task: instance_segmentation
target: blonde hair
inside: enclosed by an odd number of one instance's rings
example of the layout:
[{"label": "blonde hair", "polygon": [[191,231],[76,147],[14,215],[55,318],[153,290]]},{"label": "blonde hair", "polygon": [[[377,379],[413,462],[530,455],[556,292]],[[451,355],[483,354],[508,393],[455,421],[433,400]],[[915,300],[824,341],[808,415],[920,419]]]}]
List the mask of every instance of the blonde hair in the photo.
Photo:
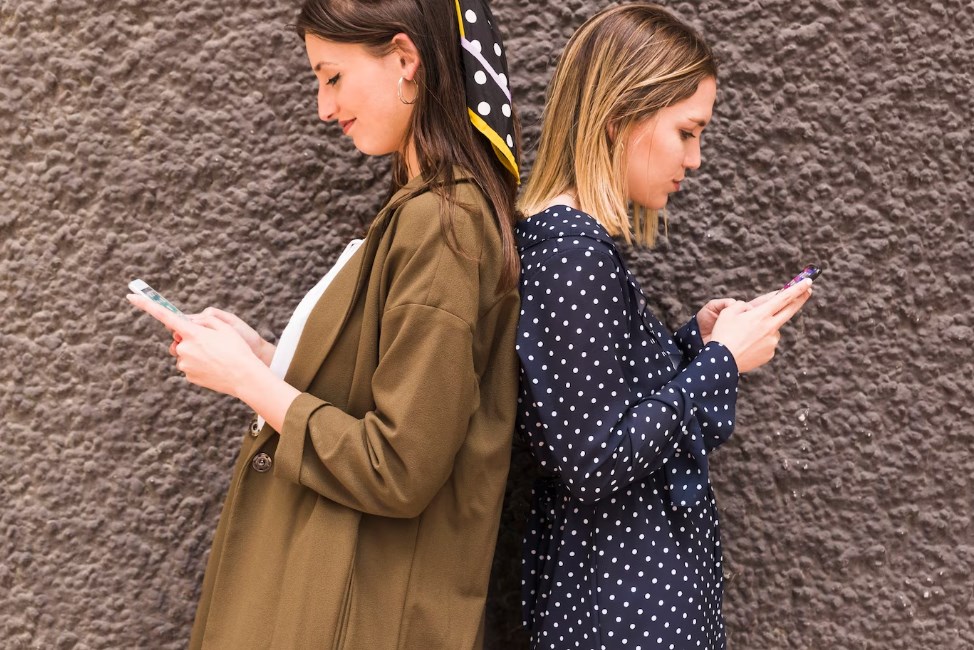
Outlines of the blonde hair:
[{"label": "blonde hair", "polygon": [[655,242],[660,215],[634,204],[630,221],[626,182],[624,143],[635,126],[665,107],[692,96],[702,80],[716,77],[717,66],[711,49],[694,30],[657,4],[635,3],[608,8],[589,19],[573,35],[559,61],[549,88],[536,162],[520,203],[524,214],[538,213],[556,196],[574,190],[579,208],[592,215],[613,236],[651,246]]}]

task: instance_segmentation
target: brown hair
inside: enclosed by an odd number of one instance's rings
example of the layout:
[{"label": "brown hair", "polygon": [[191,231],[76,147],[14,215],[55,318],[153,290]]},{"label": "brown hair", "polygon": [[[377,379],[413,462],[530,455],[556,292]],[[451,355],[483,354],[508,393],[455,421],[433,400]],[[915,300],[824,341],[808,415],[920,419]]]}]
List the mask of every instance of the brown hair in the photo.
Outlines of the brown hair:
[{"label": "brown hair", "polygon": [[630,223],[626,184],[624,143],[635,126],[666,107],[693,95],[702,79],[716,78],[717,66],[712,51],[695,30],[655,3],[634,3],[608,8],[586,21],[572,37],[560,59],[549,88],[537,158],[520,206],[527,215],[541,211],[554,196],[575,190],[579,208],[591,214],[612,235],[650,245],[656,241],[659,214],[649,215],[642,206],[633,206],[633,217]]},{"label": "brown hair", "polygon": [[[501,232],[504,259],[499,288],[507,290],[516,286],[519,274],[519,262],[513,231],[518,215],[515,200],[518,182],[496,157],[489,142],[475,131],[468,118],[455,0],[305,0],[294,29],[303,39],[308,33],[333,42],[362,44],[378,57],[391,52],[393,36],[400,33],[406,34],[418,49],[421,63],[415,79],[418,92],[406,140],[412,137],[424,182],[413,195],[428,191],[436,192],[445,204],[441,214],[441,225],[451,247],[458,250],[453,221],[460,206],[454,195],[454,165],[469,172],[492,207]],[[393,155],[392,192],[396,192],[409,180],[405,159],[398,153]],[[520,139],[520,125],[514,112],[515,139]]]}]

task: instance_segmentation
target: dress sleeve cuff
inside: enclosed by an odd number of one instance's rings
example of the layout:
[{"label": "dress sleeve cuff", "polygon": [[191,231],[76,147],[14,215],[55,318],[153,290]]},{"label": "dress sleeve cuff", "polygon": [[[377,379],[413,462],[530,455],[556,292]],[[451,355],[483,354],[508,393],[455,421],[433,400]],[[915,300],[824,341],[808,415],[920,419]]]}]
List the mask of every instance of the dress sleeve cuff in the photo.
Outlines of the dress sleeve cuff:
[{"label": "dress sleeve cuff", "polygon": [[675,341],[686,359],[692,359],[699,355],[705,345],[702,338],[696,316],[695,315],[674,334]]},{"label": "dress sleeve cuff", "polygon": [[717,357],[716,362],[721,365],[726,370],[731,372],[735,386],[740,376],[736,360],[729,348],[719,341],[711,341],[701,348],[701,352],[705,349],[714,353],[715,357]]}]

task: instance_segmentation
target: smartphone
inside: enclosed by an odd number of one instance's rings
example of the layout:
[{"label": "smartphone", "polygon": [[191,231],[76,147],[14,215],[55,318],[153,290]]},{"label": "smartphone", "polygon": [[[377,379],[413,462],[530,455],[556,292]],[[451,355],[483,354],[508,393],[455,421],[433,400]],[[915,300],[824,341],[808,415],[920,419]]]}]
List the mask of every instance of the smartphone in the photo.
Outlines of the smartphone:
[{"label": "smartphone", "polygon": [[821,274],[821,269],[814,265],[807,265],[802,271],[786,284],[782,288],[782,290],[790,287],[802,281],[803,279],[808,278],[813,280]]},{"label": "smartphone", "polygon": [[148,297],[149,299],[176,314],[185,317],[184,313],[141,279],[136,279],[131,281],[128,285],[129,290],[135,293]]}]

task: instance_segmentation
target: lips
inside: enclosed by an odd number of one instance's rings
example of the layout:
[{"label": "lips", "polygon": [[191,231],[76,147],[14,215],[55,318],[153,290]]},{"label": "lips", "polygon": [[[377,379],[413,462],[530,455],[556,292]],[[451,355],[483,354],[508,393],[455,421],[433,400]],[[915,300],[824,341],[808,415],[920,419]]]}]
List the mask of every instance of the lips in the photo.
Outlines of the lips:
[{"label": "lips", "polygon": [[352,126],[355,122],[355,118],[348,120],[340,120],[339,122],[342,129],[345,134],[347,134]]}]

